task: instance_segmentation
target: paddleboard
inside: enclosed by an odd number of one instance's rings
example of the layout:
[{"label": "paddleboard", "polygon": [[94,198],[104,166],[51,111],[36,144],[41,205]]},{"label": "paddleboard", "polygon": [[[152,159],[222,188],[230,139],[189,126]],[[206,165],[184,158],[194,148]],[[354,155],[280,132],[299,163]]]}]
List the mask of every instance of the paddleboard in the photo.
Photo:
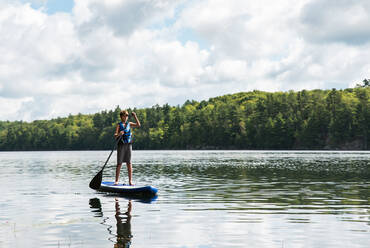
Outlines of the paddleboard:
[{"label": "paddleboard", "polygon": [[132,186],[123,184],[114,185],[114,182],[109,182],[105,181],[107,182],[102,182],[100,187],[97,191],[105,192],[121,194],[129,196],[136,196],[141,197],[139,196],[146,197],[151,197],[156,195],[158,191],[158,189],[154,187],[150,186],[135,186],[137,185]]}]

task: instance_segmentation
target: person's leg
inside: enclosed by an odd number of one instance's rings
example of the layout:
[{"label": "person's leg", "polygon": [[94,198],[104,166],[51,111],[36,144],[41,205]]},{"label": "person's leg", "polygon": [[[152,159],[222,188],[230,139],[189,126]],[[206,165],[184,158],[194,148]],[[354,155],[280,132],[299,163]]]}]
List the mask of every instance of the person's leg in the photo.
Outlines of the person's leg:
[{"label": "person's leg", "polygon": [[123,142],[118,142],[117,151],[117,163],[116,170],[115,183],[113,184],[117,185],[119,181],[121,167],[123,162],[124,152],[124,147],[122,143]]},{"label": "person's leg", "polygon": [[132,163],[130,162],[131,163],[126,163],[128,175],[129,181],[129,185],[133,185],[132,182]]},{"label": "person's leg", "polygon": [[115,185],[117,185],[119,180],[120,172],[122,164],[117,164],[116,171],[115,181]]}]

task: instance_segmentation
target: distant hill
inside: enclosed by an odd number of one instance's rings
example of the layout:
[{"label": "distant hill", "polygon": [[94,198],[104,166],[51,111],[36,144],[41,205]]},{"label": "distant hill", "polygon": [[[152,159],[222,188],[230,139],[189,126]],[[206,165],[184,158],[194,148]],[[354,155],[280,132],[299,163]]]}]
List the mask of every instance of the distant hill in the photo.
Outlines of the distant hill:
[{"label": "distant hill", "polygon": [[[369,149],[370,125],[370,87],[365,86],[340,90],[309,90],[270,93],[260,91],[244,92],[211,98],[207,101],[186,101],[182,106],[156,105],[150,108],[136,109],[127,109],[136,112],[142,124],[141,128],[134,130],[134,149],[352,149]],[[0,151],[27,150],[74,150],[111,149],[114,141],[113,136],[116,124],[119,120],[119,105],[116,109],[89,115],[82,114],[48,120],[39,120],[31,122],[0,122]]]}]

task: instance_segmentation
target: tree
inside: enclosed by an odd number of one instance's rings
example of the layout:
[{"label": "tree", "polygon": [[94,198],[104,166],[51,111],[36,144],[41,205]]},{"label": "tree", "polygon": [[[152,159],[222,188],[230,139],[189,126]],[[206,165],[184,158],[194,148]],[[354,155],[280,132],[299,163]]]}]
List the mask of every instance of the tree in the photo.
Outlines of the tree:
[{"label": "tree", "polygon": [[[135,109],[127,109],[137,113],[141,121],[142,127],[133,130],[133,137],[135,144],[135,149],[207,149],[310,149],[340,148],[352,142],[361,143],[364,149],[368,149],[368,144],[370,136],[370,87],[357,87],[353,89],[337,90],[309,90],[270,93],[261,91],[243,92],[211,98],[207,101],[186,101],[182,106],[156,105],[149,108]],[[119,119],[120,109],[118,105],[114,110],[106,110],[90,115],[81,114],[49,120],[38,120],[31,122],[0,122],[0,150],[55,150],[70,149],[74,150],[93,149],[111,149],[115,127]],[[368,79],[363,85],[368,85]]]},{"label": "tree", "polygon": [[361,83],[357,84],[356,83],[356,87],[364,87],[362,88],[369,87],[370,85],[370,79],[365,79],[362,81],[362,85]]}]

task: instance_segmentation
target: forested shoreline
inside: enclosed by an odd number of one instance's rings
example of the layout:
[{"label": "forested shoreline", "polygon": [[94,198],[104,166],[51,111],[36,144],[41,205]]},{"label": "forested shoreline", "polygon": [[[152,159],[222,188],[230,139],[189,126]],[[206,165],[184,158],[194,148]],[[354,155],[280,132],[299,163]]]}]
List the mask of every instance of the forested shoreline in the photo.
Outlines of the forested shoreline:
[{"label": "forested shoreline", "polygon": [[[260,91],[244,92],[211,98],[207,101],[186,101],[183,105],[173,106],[166,104],[162,106],[157,105],[150,108],[134,109],[128,109],[129,112],[136,111],[143,127],[133,130],[134,140],[134,149],[316,149],[368,150],[370,133],[370,87],[366,85],[342,90],[308,90],[270,93]],[[87,115],[81,114],[49,120],[39,120],[28,122],[17,121],[13,122],[5,121],[0,121],[0,151],[61,150],[90,150],[111,149],[114,143],[113,136],[116,124],[119,120],[120,107],[118,105],[114,110],[104,111],[94,114]]]}]

